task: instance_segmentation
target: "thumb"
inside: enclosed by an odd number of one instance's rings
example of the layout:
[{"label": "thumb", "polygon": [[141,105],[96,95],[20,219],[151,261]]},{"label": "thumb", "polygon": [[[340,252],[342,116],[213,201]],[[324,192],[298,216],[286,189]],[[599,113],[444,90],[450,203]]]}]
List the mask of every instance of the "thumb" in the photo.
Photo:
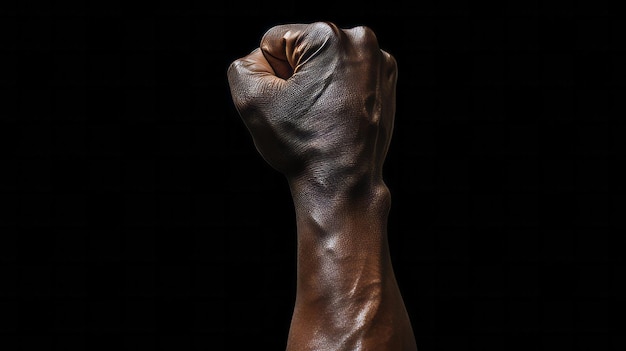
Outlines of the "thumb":
[{"label": "thumb", "polygon": [[259,48],[257,48],[249,54],[232,62],[227,71],[227,76],[234,104],[240,113],[250,107],[260,107],[260,105],[269,103],[268,97],[275,96],[277,91],[281,90],[285,84],[284,80],[276,76],[276,73]]},{"label": "thumb", "polygon": [[264,56],[278,77],[286,80],[295,74],[309,72],[320,73],[319,69],[329,66],[336,57],[332,55],[323,55],[336,45],[342,32],[337,26],[329,22],[316,22],[309,24],[289,24],[276,26],[267,31],[262,38],[260,47]]}]

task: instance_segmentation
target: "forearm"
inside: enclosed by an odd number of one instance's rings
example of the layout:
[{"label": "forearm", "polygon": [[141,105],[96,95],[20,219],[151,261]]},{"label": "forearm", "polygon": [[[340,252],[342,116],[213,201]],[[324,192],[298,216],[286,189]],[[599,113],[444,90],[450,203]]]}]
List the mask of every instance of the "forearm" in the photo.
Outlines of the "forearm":
[{"label": "forearm", "polygon": [[307,182],[290,182],[296,211],[298,238],[297,298],[290,334],[288,350],[415,350],[415,343],[408,316],[394,276],[387,239],[387,218],[390,207],[390,194],[382,179],[362,180],[352,185],[335,187],[330,191],[323,191]]}]

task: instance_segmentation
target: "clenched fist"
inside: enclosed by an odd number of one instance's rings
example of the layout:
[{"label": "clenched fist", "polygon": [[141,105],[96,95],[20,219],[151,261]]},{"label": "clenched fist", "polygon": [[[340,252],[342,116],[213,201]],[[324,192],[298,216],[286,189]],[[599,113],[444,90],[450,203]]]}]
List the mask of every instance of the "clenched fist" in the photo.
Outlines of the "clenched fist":
[{"label": "clenched fist", "polygon": [[297,279],[296,300],[287,343],[287,351],[416,351],[416,343],[409,318],[396,281],[389,252],[386,227],[391,195],[383,180],[382,169],[391,138],[394,121],[397,68],[395,58],[379,48],[375,34],[367,27],[342,29],[327,21],[308,24],[291,24],[272,27],[262,38],[259,48],[232,63],[228,70],[228,79],[234,104],[250,133],[259,152],[270,165],[285,175],[289,183],[295,207],[297,226]]},{"label": "clenched fist", "polygon": [[233,63],[227,72],[234,104],[253,137],[257,149],[269,164],[289,177],[306,176],[315,178],[323,183],[339,181],[345,176],[354,177],[369,172],[376,175],[380,172],[391,137],[395,110],[396,62],[391,55],[380,49],[375,34],[367,27],[341,29],[332,23],[319,22],[310,24],[279,25],[269,30],[262,38],[260,48]]}]

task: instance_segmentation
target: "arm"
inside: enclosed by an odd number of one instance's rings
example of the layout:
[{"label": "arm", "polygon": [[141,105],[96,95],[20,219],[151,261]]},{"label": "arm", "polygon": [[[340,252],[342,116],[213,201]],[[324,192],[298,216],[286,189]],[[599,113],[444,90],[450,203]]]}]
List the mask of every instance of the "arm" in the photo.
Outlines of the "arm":
[{"label": "arm", "polygon": [[386,226],[390,197],[388,190],[381,180],[372,179],[361,189],[342,189],[337,191],[352,193],[346,197],[329,198],[328,194],[315,192],[315,186],[291,183],[297,218],[298,246],[297,262],[298,267],[296,304],[291,326],[288,350],[416,350],[410,323],[394,275],[388,248]]},{"label": "arm", "polygon": [[285,175],[290,187],[296,211],[298,252],[297,257],[297,296],[287,346],[288,351],[323,350],[368,350],[413,351],[417,349],[409,318],[394,275],[387,240],[387,217],[390,206],[390,194],[383,180],[382,167],[391,138],[395,109],[396,63],[393,57],[379,48],[374,32],[365,27],[341,29],[331,23],[318,23],[275,26],[262,37],[260,48],[230,65],[228,74],[233,100],[260,153],[269,164]]}]

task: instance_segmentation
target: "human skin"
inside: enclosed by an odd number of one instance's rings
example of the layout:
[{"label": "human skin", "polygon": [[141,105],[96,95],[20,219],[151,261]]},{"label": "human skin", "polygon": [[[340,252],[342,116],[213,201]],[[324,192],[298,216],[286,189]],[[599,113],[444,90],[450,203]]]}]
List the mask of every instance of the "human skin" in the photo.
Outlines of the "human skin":
[{"label": "human skin", "polygon": [[361,26],[343,30],[329,21],[304,24],[286,24],[270,28],[261,39],[260,47],[229,65],[227,74],[234,104],[251,135],[258,152],[275,169],[284,174],[289,185],[295,207],[297,230],[297,276],[296,299],[287,342],[287,351],[349,351],[361,350],[416,351],[417,347],[409,317],[395,277],[388,246],[387,223],[391,202],[390,192],[383,179],[383,165],[390,143],[394,123],[397,64],[392,55],[380,49],[375,34],[370,28]]}]

